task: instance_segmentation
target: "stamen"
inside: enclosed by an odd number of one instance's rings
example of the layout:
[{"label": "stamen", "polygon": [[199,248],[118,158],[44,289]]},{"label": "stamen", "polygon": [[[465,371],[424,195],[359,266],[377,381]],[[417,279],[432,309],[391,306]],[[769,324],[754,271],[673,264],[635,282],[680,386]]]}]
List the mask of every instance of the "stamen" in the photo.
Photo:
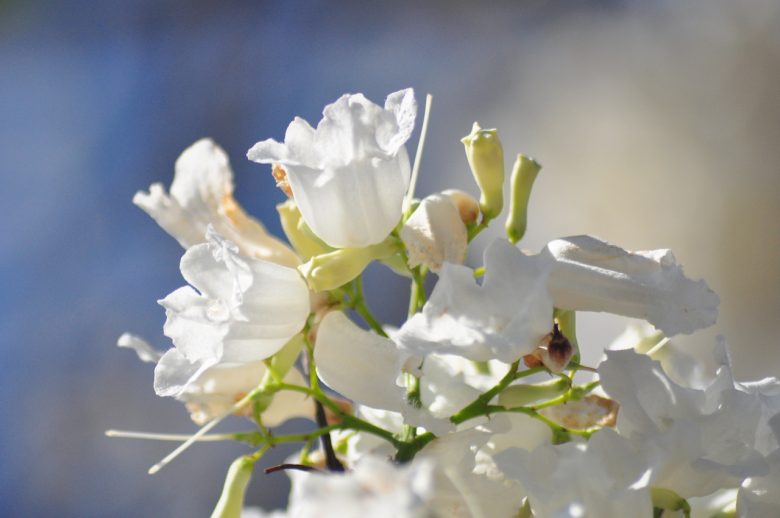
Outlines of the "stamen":
[{"label": "stamen", "polygon": [[424,116],[414,162],[411,174],[410,182],[406,197],[404,200],[404,213],[409,207],[414,197],[414,193],[419,173],[419,169],[425,143],[432,101],[432,95],[428,94],[427,93],[424,111]]},{"label": "stamen", "polygon": [[670,339],[667,337],[661,340],[661,341],[646,352],[646,355],[652,358],[654,354],[658,352],[664,347],[668,344],[670,343]]},{"label": "stamen", "polygon": [[188,438],[180,445],[164,458],[148,470],[148,474],[152,475],[158,472],[192,445],[203,437],[212,429],[228,416],[237,412],[250,402],[252,398],[258,391],[256,388],[236,403],[228,410],[209,422]]},{"label": "stamen", "polygon": [[[124,438],[150,440],[163,441],[173,441],[178,442],[188,440],[191,436],[188,434],[166,434],[119,430],[112,430],[105,431],[105,436],[113,438]],[[199,438],[197,442],[215,442],[235,439],[235,434],[213,434],[211,435],[205,435]]]}]

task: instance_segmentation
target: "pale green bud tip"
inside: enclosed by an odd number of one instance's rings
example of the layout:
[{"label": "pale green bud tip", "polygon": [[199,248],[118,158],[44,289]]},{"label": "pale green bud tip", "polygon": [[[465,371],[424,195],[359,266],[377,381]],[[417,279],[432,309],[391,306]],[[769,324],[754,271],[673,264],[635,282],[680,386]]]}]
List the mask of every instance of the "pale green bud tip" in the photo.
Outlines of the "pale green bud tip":
[{"label": "pale green bud tip", "polygon": [[552,381],[532,385],[530,384],[523,384],[510,386],[499,395],[498,405],[510,408],[522,406],[544,399],[550,399],[563,394],[569,389],[570,385],[565,379],[560,378]]},{"label": "pale green bud tip", "polygon": [[316,292],[332,290],[344,285],[358,277],[371,261],[384,259],[398,252],[399,244],[390,238],[381,243],[363,248],[345,248],[312,257],[308,262],[298,267],[299,271],[303,275],[311,289]]},{"label": "pale green bud tip", "polygon": [[243,505],[245,492],[250,481],[254,465],[256,459],[250,456],[242,456],[235,460],[231,465],[228,471],[222,493],[210,518],[240,518]]},{"label": "pale green bud tip", "polygon": [[485,218],[491,219],[497,216],[503,208],[504,159],[502,146],[496,129],[482,129],[476,121],[470,134],[460,140],[464,145],[468,161],[474,177],[481,191],[480,207]]},{"label": "pale green bud tip", "polygon": [[528,205],[532,188],[541,167],[535,160],[522,154],[518,154],[513,169],[510,181],[510,209],[506,224],[506,232],[511,243],[517,243],[525,234],[527,227],[527,219]]},{"label": "pale green bud tip", "polygon": [[283,231],[299,256],[304,260],[308,260],[312,256],[328,252],[332,249],[316,236],[308,227],[302,218],[299,208],[293,199],[286,200],[286,202],[276,205]]}]

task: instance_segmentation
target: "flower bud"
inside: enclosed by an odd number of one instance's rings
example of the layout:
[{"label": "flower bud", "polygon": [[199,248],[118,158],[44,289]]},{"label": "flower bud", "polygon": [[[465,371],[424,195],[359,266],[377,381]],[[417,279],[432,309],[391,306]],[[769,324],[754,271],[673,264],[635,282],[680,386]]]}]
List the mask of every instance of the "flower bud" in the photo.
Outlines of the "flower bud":
[{"label": "flower bud", "polygon": [[222,493],[211,516],[214,518],[239,518],[242,512],[245,493],[248,486],[256,459],[251,456],[242,456],[235,460],[231,465],[228,471]]},{"label": "flower bud", "polygon": [[527,213],[528,203],[532,187],[541,167],[536,161],[522,154],[518,154],[517,159],[513,167],[510,182],[510,208],[506,223],[506,231],[510,242],[516,243],[525,235],[527,224]]},{"label": "flower bud", "polygon": [[283,203],[277,205],[276,207],[279,214],[282,227],[285,234],[297,253],[303,260],[307,260],[313,256],[325,253],[333,250],[312,233],[303,219],[297,205],[292,198]]},{"label": "flower bud", "polygon": [[344,248],[312,257],[308,262],[298,267],[300,272],[306,280],[310,289],[317,292],[335,289],[357,278],[371,261],[386,258],[398,252],[398,242],[388,239],[378,244],[360,248]]},{"label": "flower bud", "polygon": [[475,121],[471,133],[460,141],[464,144],[468,161],[475,179],[481,191],[480,207],[486,220],[492,219],[499,215],[503,208],[504,161],[502,146],[496,130],[492,129],[486,130],[481,128],[479,124]]}]

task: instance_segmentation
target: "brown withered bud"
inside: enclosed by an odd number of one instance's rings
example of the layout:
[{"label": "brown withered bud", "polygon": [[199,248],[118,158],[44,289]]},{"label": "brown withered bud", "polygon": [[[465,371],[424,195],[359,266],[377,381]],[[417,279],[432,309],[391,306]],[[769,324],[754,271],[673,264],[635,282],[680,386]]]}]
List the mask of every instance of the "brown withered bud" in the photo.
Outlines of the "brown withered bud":
[{"label": "brown withered bud", "polygon": [[558,373],[565,369],[574,353],[574,349],[566,336],[561,332],[557,323],[555,323],[552,333],[545,336],[535,351],[524,358],[524,363],[529,367],[536,366],[542,364],[554,373]]},{"label": "brown withered bud", "polygon": [[293,196],[291,188],[289,183],[287,179],[287,174],[285,170],[281,164],[275,163],[272,167],[272,175],[276,181],[276,186],[286,194],[288,198],[292,198]]}]

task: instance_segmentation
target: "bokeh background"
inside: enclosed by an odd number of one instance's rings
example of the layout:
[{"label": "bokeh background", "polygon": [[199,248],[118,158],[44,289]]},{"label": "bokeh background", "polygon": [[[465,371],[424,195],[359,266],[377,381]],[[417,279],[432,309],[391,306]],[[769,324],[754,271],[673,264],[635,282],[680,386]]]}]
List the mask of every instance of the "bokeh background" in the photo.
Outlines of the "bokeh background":
[{"label": "bokeh background", "polygon": [[[281,136],[295,114],[316,122],[323,106],[345,92],[362,92],[379,103],[387,93],[408,86],[435,96],[419,194],[454,186],[476,193],[459,141],[475,120],[500,130],[509,162],[516,151],[531,154],[544,165],[531,202],[531,228],[523,246],[536,250],[553,237],[589,232],[630,249],[671,247],[691,277],[704,277],[723,299],[717,328],[678,341],[706,360],[715,333],[728,336],[739,377],[780,375],[780,345],[776,336],[780,297],[780,6],[775,0],[711,0],[439,2],[274,2],[120,0],[51,2],[1,0],[0,5],[0,397],[0,513],[4,516],[207,516],[218,495],[227,465],[245,449],[238,445],[199,445],[153,478],[145,471],[173,445],[103,438],[105,428],[176,432],[195,430],[181,404],[154,396],[151,367],[113,346],[121,332],[132,331],[165,348],[164,311],[154,302],[183,283],[178,270],[181,248],[130,202],[133,193],[155,181],[170,182],[177,153],[200,137],[211,136],[229,152],[236,174],[238,200],[277,233],[274,204],[282,200],[266,169],[243,158],[256,140]],[[625,320],[588,314],[580,319],[580,341],[590,362],[625,324]],[[375,268],[369,281],[384,320],[398,322],[405,308],[405,288]],[[271,508],[283,505],[288,487],[284,474],[254,477],[248,502]],[[264,465],[281,461],[291,449],[274,451]],[[226,423],[224,429],[241,429],[239,420]]]}]

